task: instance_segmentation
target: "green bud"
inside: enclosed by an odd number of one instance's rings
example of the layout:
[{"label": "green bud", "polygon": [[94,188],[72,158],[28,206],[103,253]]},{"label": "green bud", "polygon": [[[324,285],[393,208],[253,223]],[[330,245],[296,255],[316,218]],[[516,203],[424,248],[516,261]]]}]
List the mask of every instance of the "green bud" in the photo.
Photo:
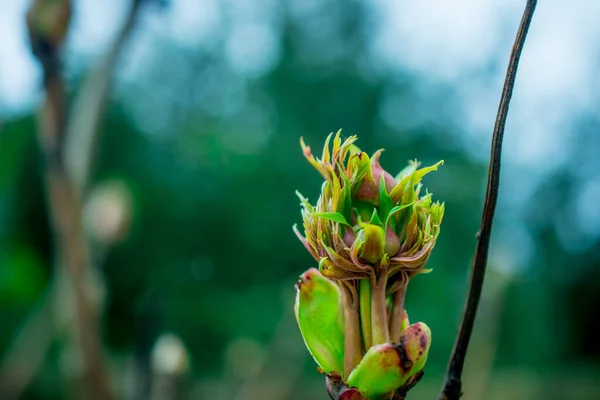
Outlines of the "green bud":
[{"label": "green bud", "polygon": [[386,343],[371,347],[358,365],[349,376],[347,382],[348,386],[356,388],[367,398],[376,398],[394,392],[407,383],[410,378],[423,369],[426,361],[431,341],[431,332],[425,323],[416,323],[407,328],[398,344]]},{"label": "green bud", "polygon": [[[339,131],[335,136],[331,135],[327,138],[321,158],[315,158],[306,144],[301,141],[304,156],[325,177],[320,196],[314,205],[301,195],[304,235],[296,228],[296,234],[317,262],[322,263],[323,258],[327,258],[327,277],[336,280],[361,279],[368,278],[370,273],[365,267],[370,266],[376,275],[385,273],[389,279],[402,275],[398,271],[406,271],[409,277],[426,271],[424,267],[438,237],[443,214],[443,204],[433,202],[431,194],[420,195],[422,178],[428,173],[436,170],[442,162],[419,170],[417,161],[411,164],[395,177],[382,168],[380,163],[381,149],[370,157],[355,146],[356,136],[350,137],[343,142]],[[390,286],[395,282],[387,281]]]},{"label": "green bud", "polygon": [[418,322],[409,326],[403,333],[401,338],[400,345],[404,348],[404,352],[406,359],[413,363],[409,375],[412,376],[423,369],[427,360],[429,350],[431,343],[431,332],[429,327],[423,322]]},{"label": "green bud", "polygon": [[[308,146],[301,140],[301,147],[308,162],[315,167],[324,179],[318,199],[312,203],[300,194],[303,233],[295,226],[294,231],[319,266],[319,270],[310,270],[301,277],[296,300],[296,314],[306,345],[314,358],[327,375],[328,383],[338,382],[329,389],[333,399],[388,399],[406,392],[420,380],[431,341],[431,334],[426,324],[418,323],[410,326],[406,312],[400,304],[397,311],[391,303],[397,290],[405,290],[412,276],[430,271],[425,267],[439,235],[444,212],[444,203],[434,202],[431,194],[423,189],[422,178],[438,168],[442,162],[423,168],[415,161],[394,177],[380,165],[381,149],[370,157],[355,146],[356,135],[343,140],[339,132],[328,136],[320,158],[315,157]],[[393,343],[386,343],[393,333]]]},{"label": "green bud", "polygon": [[305,343],[310,353],[318,365],[327,373],[343,371],[344,349],[343,315],[339,311],[339,288],[335,283],[324,277],[316,268],[311,268],[300,276],[299,282],[296,286],[297,292],[295,307],[296,318]]},{"label": "green bud", "polygon": [[385,240],[385,252],[389,255],[395,255],[400,250],[401,246],[400,240],[397,234],[393,230],[389,225],[386,229]]},{"label": "green bud", "polygon": [[367,223],[362,225],[362,229],[358,233],[357,242],[358,240],[358,254],[361,259],[369,263],[374,264],[378,262],[384,256],[385,237],[383,229],[377,225]]}]

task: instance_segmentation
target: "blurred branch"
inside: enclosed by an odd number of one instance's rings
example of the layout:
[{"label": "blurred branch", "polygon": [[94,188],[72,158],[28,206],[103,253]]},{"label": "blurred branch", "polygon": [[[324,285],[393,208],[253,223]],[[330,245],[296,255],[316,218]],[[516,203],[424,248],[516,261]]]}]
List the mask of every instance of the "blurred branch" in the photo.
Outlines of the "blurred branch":
[{"label": "blurred branch", "polygon": [[78,343],[78,351],[84,364],[84,378],[91,398],[108,399],[112,398],[108,371],[103,357],[101,340],[99,336],[98,310],[94,305],[87,289],[89,255],[89,251],[81,225],[81,208],[80,201],[68,176],[63,160],[66,122],[67,115],[65,103],[64,83],[60,73],[60,50],[69,26],[71,11],[71,3],[67,0],[58,1],[36,0],[27,14],[27,21],[32,49],[42,66],[46,96],[42,109],[42,115],[38,125],[38,140],[45,159],[45,169],[47,194],[59,262],[65,265],[68,279],[73,289],[74,313]]},{"label": "blurred branch", "polygon": [[[95,271],[90,267],[89,250],[81,226],[81,207],[79,199],[87,181],[99,125],[117,58],[131,32],[142,0],[133,0],[125,22],[115,41],[99,67],[90,73],[75,105],[71,120],[68,119],[64,97],[64,86],[60,72],[60,50],[68,29],[71,13],[71,1],[56,1],[34,0],[27,15],[27,22],[32,50],[42,66],[46,93],[39,130],[39,141],[46,160],[46,175],[48,196],[58,248],[58,265],[66,263],[67,269],[62,274],[60,266],[56,271],[56,275],[50,283],[47,294],[20,331],[3,360],[0,370],[0,389],[3,398],[17,398],[35,374],[55,336],[65,328],[61,323],[53,324],[62,280],[68,279],[72,285],[78,335],[79,349],[85,365],[85,377],[91,394],[97,398],[111,398],[108,372],[104,364],[98,327],[99,307],[90,296],[98,293],[102,288],[92,287],[94,282],[91,278]],[[68,150],[79,152],[74,163],[67,163]]]},{"label": "blurred branch", "polygon": [[467,350],[471,336],[484,281],[493,220],[497,201],[499,184],[502,143],[509,106],[514,86],[519,61],[536,5],[537,0],[528,0],[524,12],[511,53],[493,133],[487,188],[481,225],[478,235],[478,242],[472,266],[472,273],[468,297],[465,307],[461,324],[447,371],[446,381],[439,399],[445,400],[454,400],[459,399],[462,393],[462,373]]},{"label": "blurred branch", "polygon": [[75,188],[80,194],[85,192],[93,162],[94,150],[97,143],[100,124],[105,107],[117,61],[124,45],[129,37],[135,24],[140,6],[143,0],[131,0],[132,2],[124,23],[110,49],[101,63],[90,72],[83,83],[80,93],[74,104],[67,128],[67,135],[70,139],[66,144],[65,160]]},{"label": "blurred branch", "polygon": [[0,398],[9,400],[19,398],[26,387],[27,383],[31,381],[53,340],[56,327],[53,324],[53,309],[56,293],[54,285],[52,285],[35,310],[33,315],[28,319],[8,349],[0,367]]}]

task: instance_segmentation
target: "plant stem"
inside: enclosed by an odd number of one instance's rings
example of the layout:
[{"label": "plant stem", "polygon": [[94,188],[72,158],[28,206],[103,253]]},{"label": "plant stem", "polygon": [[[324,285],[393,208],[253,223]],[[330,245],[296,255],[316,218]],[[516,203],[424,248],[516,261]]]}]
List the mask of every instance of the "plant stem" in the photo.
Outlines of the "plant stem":
[{"label": "plant stem", "polygon": [[386,297],[387,276],[385,274],[380,277],[379,283],[374,276],[371,280],[372,293],[371,304],[372,345],[375,345],[385,343],[389,341],[389,336],[387,312]]},{"label": "plant stem", "polygon": [[340,285],[344,303],[344,372],[343,376],[345,380],[358,364],[362,357],[362,346],[359,321],[359,317],[358,296],[354,287],[354,282],[342,282]]},{"label": "plant stem", "polygon": [[372,346],[371,308],[371,285],[369,280],[365,279],[361,279],[359,282],[359,302],[360,316],[361,330],[365,352]]},{"label": "plant stem", "polygon": [[401,337],[402,331],[402,325],[404,313],[404,305],[406,293],[407,286],[403,286],[393,294],[393,303],[391,316],[390,331],[390,338],[392,342],[399,342]]},{"label": "plant stem", "polygon": [[519,60],[536,5],[537,0],[528,0],[524,11],[511,54],[500,102],[493,133],[487,188],[482,219],[476,251],[472,266],[472,273],[468,298],[464,310],[463,317],[448,368],[444,387],[439,397],[443,400],[456,400],[460,398],[462,390],[462,373],[467,350],[473,328],[484,280],[492,226],[498,195],[502,143],[509,106],[514,86]]}]

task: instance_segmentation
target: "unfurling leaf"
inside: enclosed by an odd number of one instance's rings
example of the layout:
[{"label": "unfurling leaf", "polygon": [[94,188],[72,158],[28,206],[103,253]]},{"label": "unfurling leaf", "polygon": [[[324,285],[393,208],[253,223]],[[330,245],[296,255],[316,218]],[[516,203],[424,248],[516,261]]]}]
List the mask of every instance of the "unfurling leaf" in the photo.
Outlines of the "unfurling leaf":
[{"label": "unfurling leaf", "polygon": [[300,276],[297,286],[297,293],[295,307],[295,313],[302,336],[310,353],[319,366],[327,373],[343,371],[344,345],[343,320],[339,311],[339,288],[335,283],[324,277],[316,268],[311,268]]}]

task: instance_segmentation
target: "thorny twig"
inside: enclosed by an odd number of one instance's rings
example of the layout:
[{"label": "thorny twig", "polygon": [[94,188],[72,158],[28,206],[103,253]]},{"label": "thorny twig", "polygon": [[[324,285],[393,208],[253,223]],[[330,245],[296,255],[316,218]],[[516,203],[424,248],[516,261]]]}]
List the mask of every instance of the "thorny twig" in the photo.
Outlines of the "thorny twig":
[{"label": "thorny twig", "polygon": [[445,383],[439,399],[444,400],[458,400],[462,393],[462,382],[461,378],[468,345],[472,332],[484,281],[493,220],[498,194],[502,143],[509,106],[514,86],[519,61],[537,2],[537,0],[528,0],[524,12],[511,53],[493,133],[487,188],[481,225],[478,236],[478,242],[472,266],[472,273],[469,292],[458,334],[448,368]]}]

